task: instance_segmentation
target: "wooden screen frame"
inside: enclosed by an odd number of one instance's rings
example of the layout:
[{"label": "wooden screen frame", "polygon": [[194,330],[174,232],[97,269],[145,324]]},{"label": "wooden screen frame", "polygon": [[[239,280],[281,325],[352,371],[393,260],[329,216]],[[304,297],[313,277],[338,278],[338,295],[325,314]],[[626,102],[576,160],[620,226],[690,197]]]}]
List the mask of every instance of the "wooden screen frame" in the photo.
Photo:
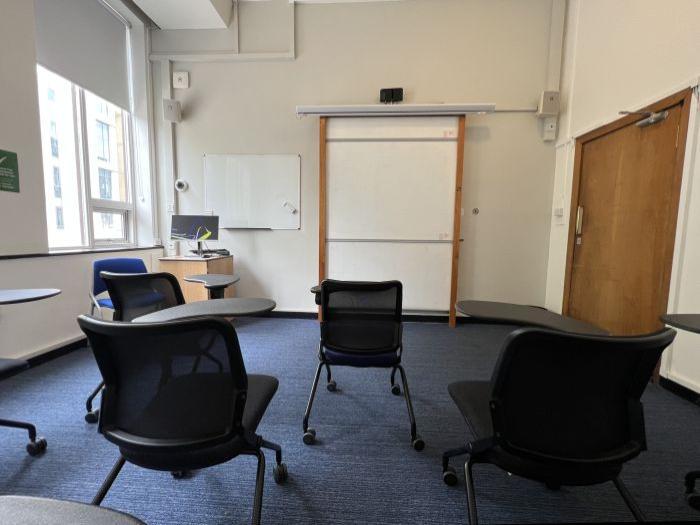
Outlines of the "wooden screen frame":
[{"label": "wooden screen frame", "polygon": [[[575,139],[574,164],[567,245],[567,252],[565,266],[564,292],[562,302],[562,312],[565,316],[569,314],[569,310],[575,241],[576,213],[580,195],[583,145],[591,141],[618,130],[645,118],[645,115],[633,114],[623,117],[580,136]],[[673,176],[674,193],[672,206],[676,211],[672,219],[672,231],[677,234],[678,213],[683,170],[693,89],[688,88],[638,110],[642,112],[659,112],[676,105],[682,103],[679,125],[678,146],[676,150],[675,169]],[[663,283],[665,288],[663,296],[666,305],[668,302],[675,241],[665,255]]]},{"label": "wooden screen frame", "polygon": [[[464,165],[464,150],[466,134],[466,115],[458,115],[457,155],[456,160],[454,208],[453,217],[453,231],[451,265],[450,301],[449,312],[449,327],[456,327],[456,303],[458,287],[459,269],[459,256],[461,240],[462,192]],[[322,115],[319,119],[319,197],[318,280],[320,284],[327,276],[327,217],[328,213],[327,204],[327,121],[329,117]],[[318,320],[322,319],[321,307],[318,307]]]}]

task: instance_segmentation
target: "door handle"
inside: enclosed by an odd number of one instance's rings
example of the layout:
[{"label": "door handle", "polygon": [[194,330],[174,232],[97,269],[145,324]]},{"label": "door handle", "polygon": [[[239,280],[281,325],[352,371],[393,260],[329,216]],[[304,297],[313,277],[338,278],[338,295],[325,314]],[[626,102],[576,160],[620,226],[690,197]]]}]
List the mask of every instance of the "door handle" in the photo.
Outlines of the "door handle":
[{"label": "door handle", "polygon": [[576,222],[575,232],[577,236],[578,236],[582,235],[583,217],[584,208],[583,207],[579,205],[577,209]]}]

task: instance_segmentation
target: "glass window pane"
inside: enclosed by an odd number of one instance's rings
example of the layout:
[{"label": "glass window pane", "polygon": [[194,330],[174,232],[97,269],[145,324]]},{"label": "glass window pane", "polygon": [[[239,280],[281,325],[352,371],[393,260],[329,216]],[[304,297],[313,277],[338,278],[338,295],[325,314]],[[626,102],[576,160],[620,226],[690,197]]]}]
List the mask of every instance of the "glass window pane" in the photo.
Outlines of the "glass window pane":
[{"label": "glass window pane", "polygon": [[88,92],[85,92],[85,110],[86,126],[88,137],[88,157],[90,169],[91,198],[125,202],[129,201],[127,170],[127,146],[124,131],[124,123],[128,115],[124,110]]},{"label": "glass window pane", "polygon": [[78,161],[76,152],[75,103],[72,86],[70,82],[38,65],[37,70],[43,157],[43,165],[48,238],[50,248],[77,247],[84,245],[81,217],[81,200],[79,178]]},{"label": "glass window pane", "polygon": [[96,241],[115,240],[125,240],[126,236],[124,216],[124,212],[95,211],[93,214],[93,236]]}]

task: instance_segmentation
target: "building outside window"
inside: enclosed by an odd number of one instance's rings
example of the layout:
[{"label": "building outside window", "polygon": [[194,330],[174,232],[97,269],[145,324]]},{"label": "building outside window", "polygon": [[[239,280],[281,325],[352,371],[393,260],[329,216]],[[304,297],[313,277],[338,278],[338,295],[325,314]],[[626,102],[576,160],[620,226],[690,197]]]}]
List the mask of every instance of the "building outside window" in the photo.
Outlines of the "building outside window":
[{"label": "building outside window", "polygon": [[56,122],[52,121],[50,125],[51,133],[50,138],[51,150],[52,156],[57,158],[59,154],[58,149],[57,129]]},{"label": "building outside window", "polygon": [[109,141],[110,128],[109,124],[98,120],[96,121],[97,129],[97,133],[96,137],[97,141],[97,157],[101,160],[109,161],[110,155],[110,139]]},{"label": "building outside window", "polygon": [[99,191],[101,199],[112,199],[112,175],[111,171],[103,168],[98,168],[99,178]]},{"label": "building outside window", "polygon": [[55,209],[55,214],[56,228],[59,229],[64,229],[64,225],[63,208],[59,206],[58,205]]},{"label": "building outside window", "polygon": [[58,198],[62,198],[61,182],[60,175],[60,168],[54,165],[53,170],[53,179],[54,197]]},{"label": "building outside window", "polygon": [[[130,148],[131,116],[127,111],[85,90],[41,66],[37,66],[37,73],[39,93],[53,92],[53,102],[46,96],[40,97],[40,115],[45,183],[45,194],[48,216],[56,219],[47,221],[49,245],[50,249],[90,247],[106,245],[131,245],[134,222],[133,185]],[[60,157],[58,150],[59,140],[61,144]]]}]

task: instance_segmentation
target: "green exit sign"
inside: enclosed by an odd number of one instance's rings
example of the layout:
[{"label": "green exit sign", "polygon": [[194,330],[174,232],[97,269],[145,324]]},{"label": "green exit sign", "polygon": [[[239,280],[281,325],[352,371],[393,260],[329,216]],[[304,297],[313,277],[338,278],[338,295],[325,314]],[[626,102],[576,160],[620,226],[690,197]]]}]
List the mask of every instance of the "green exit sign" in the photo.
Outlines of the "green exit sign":
[{"label": "green exit sign", "polygon": [[0,191],[19,192],[19,181],[18,158],[16,153],[3,150],[0,149]]}]

